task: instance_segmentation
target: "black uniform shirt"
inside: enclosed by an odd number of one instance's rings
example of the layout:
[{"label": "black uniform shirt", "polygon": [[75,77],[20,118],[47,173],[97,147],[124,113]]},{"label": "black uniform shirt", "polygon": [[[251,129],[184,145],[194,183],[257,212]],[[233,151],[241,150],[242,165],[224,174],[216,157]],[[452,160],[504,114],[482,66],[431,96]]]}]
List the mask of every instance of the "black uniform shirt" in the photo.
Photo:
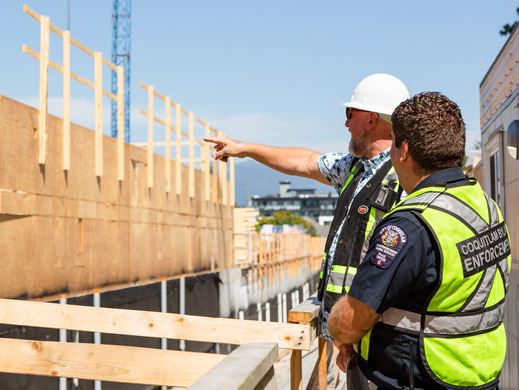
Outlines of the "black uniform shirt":
[{"label": "black uniform shirt", "polygon": [[[372,237],[368,251],[354,278],[349,294],[372,308],[381,314],[390,307],[419,311],[423,309],[438,283],[439,267],[439,249],[432,235],[420,219],[410,211],[400,211],[390,216],[377,226]],[[359,363],[364,374],[377,385],[384,389],[401,388],[409,385],[410,372],[409,367],[413,366],[415,388],[438,388],[426,372],[420,360],[418,338],[414,335],[394,332],[391,327],[378,323],[371,335],[370,346],[377,346],[376,350],[383,353],[369,353],[369,365],[361,360]],[[436,172],[421,182],[414,190],[437,185],[463,185],[468,181],[461,168],[450,168]]]}]

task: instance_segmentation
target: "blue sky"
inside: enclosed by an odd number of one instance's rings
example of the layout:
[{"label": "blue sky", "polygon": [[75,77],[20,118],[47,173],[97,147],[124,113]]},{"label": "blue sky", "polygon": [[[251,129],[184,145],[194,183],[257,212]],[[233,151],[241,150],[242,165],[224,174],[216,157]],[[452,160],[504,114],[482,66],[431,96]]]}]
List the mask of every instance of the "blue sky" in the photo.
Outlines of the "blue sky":
[{"label": "blue sky", "polygon": [[[405,82],[412,94],[427,90],[439,90],[460,104],[468,128],[468,150],[479,136],[479,84],[505,41],[498,33],[502,25],[516,19],[516,1],[506,0],[367,1],[345,0],[305,1],[285,0],[241,1],[183,1],[133,0],[132,17],[132,59],[133,141],[145,141],[145,121],[136,111],[146,104],[146,94],[137,87],[140,81],[151,84],[232,137],[270,144],[306,146],[323,152],[345,150],[349,137],[344,125],[344,112],[341,103],[348,99],[357,82],[369,73],[384,72],[394,74]],[[38,97],[38,67],[36,61],[21,52],[23,42],[38,50],[38,24],[22,12],[23,1],[10,0],[1,2],[0,22],[2,69],[0,77],[0,94],[35,105]],[[92,49],[100,50],[109,59],[111,47],[111,0],[71,0],[71,34]],[[67,0],[28,0],[27,4],[40,13],[50,16],[53,23],[65,29],[67,23]],[[77,84],[73,84],[74,101],[73,120],[92,127],[92,94]],[[60,80],[56,73],[51,71],[50,108],[59,115]],[[86,57],[73,54],[73,69],[92,78],[92,65]],[[51,46],[60,48],[61,42],[53,37]],[[55,59],[59,59],[59,50],[54,50]]]}]

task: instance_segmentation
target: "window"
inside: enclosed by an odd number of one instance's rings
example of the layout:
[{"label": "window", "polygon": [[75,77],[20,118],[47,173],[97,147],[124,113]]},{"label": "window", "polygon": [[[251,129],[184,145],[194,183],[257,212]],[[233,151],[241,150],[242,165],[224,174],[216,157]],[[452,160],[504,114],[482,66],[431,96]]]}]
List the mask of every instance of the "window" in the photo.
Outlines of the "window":
[{"label": "window", "polygon": [[491,154],[489,159],[490,179],[490,194],[492,198],[497,202],[495,203],[501,204],[501,200],[500,187],[501,183],[500,176],[500,153],[498,149]]}]

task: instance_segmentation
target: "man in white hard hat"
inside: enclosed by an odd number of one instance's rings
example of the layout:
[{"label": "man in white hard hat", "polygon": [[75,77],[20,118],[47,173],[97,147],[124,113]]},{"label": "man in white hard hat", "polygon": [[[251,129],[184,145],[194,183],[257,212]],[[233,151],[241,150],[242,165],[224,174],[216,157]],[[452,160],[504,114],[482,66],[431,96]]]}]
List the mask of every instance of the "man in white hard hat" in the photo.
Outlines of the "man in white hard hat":
[{"label": "man in white hard hat", "polygon": [[401,80],[391,75],[379,73],[371,75],[363,79],[356,87],[350,101],[346,103],[346,126],[351,134],[349,153],[331,153],[323,154],[309,149],[297,147],[277,147],[244,142],[223,138],[205,138],[209,142],[214,143],[214,159],[224,160],[228,157],[249,157],[263,164],[286,174],[311,178],[334,187],[340,195],[325,246],[318,290],[318,298],[321,303],[320,322],[320,336],[330,340],[327,323],[328,316],[334,303],[343,295],[348,292],[357,268],[365,252],[374,226],[400,197],[401,193],[389,156],[389,150],[391,146],[391,114],[399,103],[409,98],[408,90]]}]

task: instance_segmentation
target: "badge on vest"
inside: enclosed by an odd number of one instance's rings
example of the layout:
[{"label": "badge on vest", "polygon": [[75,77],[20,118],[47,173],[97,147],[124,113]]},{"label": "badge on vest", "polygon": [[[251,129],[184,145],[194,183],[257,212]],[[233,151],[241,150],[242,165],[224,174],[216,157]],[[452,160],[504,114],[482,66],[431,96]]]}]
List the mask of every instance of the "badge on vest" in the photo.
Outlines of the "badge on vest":
[{"label": "badge on vest", "polygon": [[383,269],[387,269],[393,262],[400,251],[405,245],[407,241],[407,237],[404,231],[396,225],[387,225],[382,228],[378,235],[375,247],[376,252],[374,256],[372,256],[371,261],[377,266]]},{"label": "badge on vest", "polygon": [[461,260],[464,276],[467,277],[475,274],[491,266],[508,257],[511,253],[510,244],[504,222],[475,236],[456,244]]}]

